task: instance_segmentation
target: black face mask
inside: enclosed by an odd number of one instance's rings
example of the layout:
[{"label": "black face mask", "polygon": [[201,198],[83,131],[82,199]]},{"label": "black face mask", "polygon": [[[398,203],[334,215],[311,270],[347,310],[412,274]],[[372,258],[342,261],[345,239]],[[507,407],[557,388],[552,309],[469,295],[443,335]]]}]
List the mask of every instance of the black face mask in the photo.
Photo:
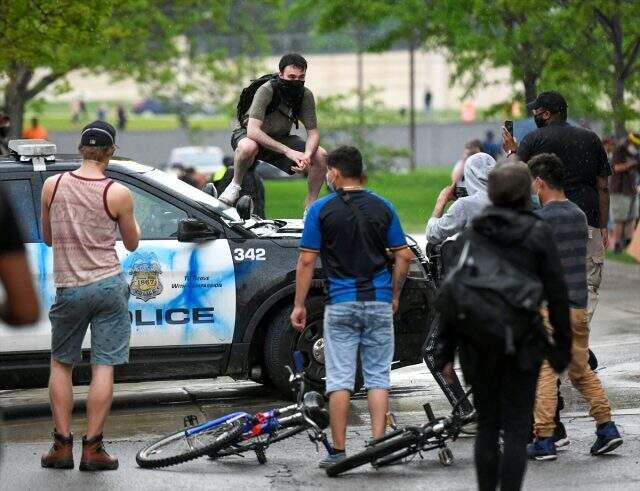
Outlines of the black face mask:
[{"label": "black face mask", "polygon": [[534,121],[537,127],[540,128],[544,127],[546,125],[546,121],[548,120],[543,119],[541,115],[537,115],[535,116],[534,117]]},{"label": "black face mask", "polygon": [[282,98],[286,104],[292,107],[301,103],[304,93],[304,80],[291,80],[278,77],[278,89]]},{"label": "black face mask", "polygon": [[3,126],[5,127],[0,127],[0,138],[4,138],[8,135],[10,127],[8,126]]}]

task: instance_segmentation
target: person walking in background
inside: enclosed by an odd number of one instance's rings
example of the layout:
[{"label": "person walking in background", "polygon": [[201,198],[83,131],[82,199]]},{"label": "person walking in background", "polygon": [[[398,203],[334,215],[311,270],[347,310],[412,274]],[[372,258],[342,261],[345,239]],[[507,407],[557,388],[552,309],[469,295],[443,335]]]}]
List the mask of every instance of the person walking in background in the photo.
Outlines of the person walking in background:
[{"label": "person walking in background", "polygon": [[[329,397],[330,419],[333,447],[331,453],[320,462],[320,468],[327,467],[345,458],[345,442],[350,399],[354,386],[359,351],[370,413],[373,438],[379,438],[384,434],[388,404],[388,393],[394,348],[393,313],[397,310],[402,289],[413,254],[408,247],[397,215],[391,203],[362,188],[363,166],[361,153],[354,147],[343,146],[336,149],[328,155],[328,184],[334,192],[314,203],[310,208],[304,226],[296,275],[296,293],[291,319],[292,327],[301,332],[306,328],[306,300],[314,274],[316,260],[319,254],[327,277],[328,303],[325,309],[324,326],[326,381],[326,391]],[[392,273],[389,268],[387,250],[391,251],[395,260]]]},{"label": "person walking in background", "polygon": [[[528,164],[533,178],[533,191],[538,195],[542,207],[535,212],[551,227],[568,289],[572,335],[572,356],[568,373],[570,380],[590,405],[590,413],[597,422],[597,439],[590,450],[593,455],[599,455],[612,451],[623,443],[612,417],[610,405],[598,376],[589,366],[589,332],[586,309],[588,296],[586,278],[586,256],[588,229],[586,217],[577,205],[568,200],[563,190],[564,168],[560,159],[552,154],[539,154],[531,159]],[[553,438],[555,427],[554,418],[558,404],[557,391],[558,376],[546,360],[542,365],[538,382],[534,415],[536,439],[528,447],[528,457],[537,460],[555,460],[556,448]],[[547,322],[545,327],[551,332],[552,328]]]},{"label": "person walking in background", "polygon": [[40,125],[38,118],[34,117],[31,120],[31,126],[23,130],[22,137],[26,139],[48,139],[48,131],[44,127]]},{"label": "person walking in background", "polygon": [[497,158],[500,151],[500,146],[494,139],[494,133],[490,130],[486,132],[484,141],[482,142],[481,147],[483,152],[488,154],[495,159]]},{"label": "person walking in background", "polygon": [[622,253],[630,241],[638,218],[638,196],[636,182],[636,175],[640,159],[640,133],[631,133],[613,151],[612,162],[613,174],[610,178],[611,204],[611,215],[614,222],[613,237],[614,253]]},{"label": "person walking in background", "polygon": [[432,110],[432,94],[429,88],[427,88],[425,92],[424,99],[424,104],[425,112],[426,116],[431,116]]},{"label": "person walking in background", "polygon": [[612,173],[603,144],[596,134],[583,128],[571,126],[567,121],[567,103],[560,93],[553,91],[541,92],[536,99],[526,106],[532,113],[538,129],[526,135],[519,146],[506,128],[502,127],[503,147],[509,158],[527,162],[536,155],[543,153],[552,153],[558,156],[564,164],[565,170],[564,190],[568,199],[576,204],[586,215],[589,228],[589,238],[587,246],[587,282],[589,291],[588,318],[590,323],[598,302],[604,259],[604,252],[608,244],[609,197],[608,178]]},{"label": "person walking in background", "polygon": [[[482,343],[478,338],[482,332],[486,338],[494,325],[474,326],[474,337],[449,320],[444,323],[436,355],[438,366],[449,380],[453,375],[453,362],[457,346],[464,378],[472,387],[478,425],[475,446],[475,464],[479,490],[517,490],[521,488],[527,461],[527,442],[530,434],[536,387],[540,366],[546,356],[559,374],[565,369],[570,359],[570,338],[569,305],[558,252],[552,239],[550,228],[530,211],[531,177],[525,163],[506,163],[496,167],[488,176],[488,194],[492,203],[455,242],[456,251],[450,255],[449,269],[457,263],[464,250],[469,250],[469,244],[485,244],[484,250],[497,258],[513,265],[542,287],[543,297],[547,300],[555,345],[551,352],[539,316],[534,310],[531,317],[521,318],[519,326],[511,326],[511,332],[521,331],[521,337],[514,339],[513,354],[506,349],[504,342],[491,343],[486,339]],[[501,453],[499,442],[501,431],[505,449]],[[505,313],[498,311],[493,315],[500,316]]]},{"label": "person walking in background", "polygon": [[121,105],[120,104],[117,108],[116,114],[117,118],[117,126],[118,130],[124,130],[126,129],[127,121],[127,114],[125,108]]},{"label": "person walking in background", "polygon": [[71,430],[73,403],[72,373],[75,364],[81,362],[81,345],[89,324],[91,328],[91,382],[87,400],[87,432],[82,441],[83,449],[79,470],[112,470],[118,468],[118,460],[107,453],[103,445],[103,429],[110,410],[113,394],[113,366],[128,362],[131,327],[128,311],[129,290],[115,247],[117,228],[127,251],[134,251],[138,245],[140,230],[134,216],[133,199],[128,189],[106,177],[104,173],[115,150],[116,130],[107,123],[96,121],[83,128],[79,149],[84,161],[78,170],[52,176],[44,182],[42,196],[42,222],[44,243],[53,247],[56,297],[49,314],[52,328],[51,366],[49,389],[54,425],[54,446],[40,458],[42,467],[64,469],[73,468],[73,437]]}]

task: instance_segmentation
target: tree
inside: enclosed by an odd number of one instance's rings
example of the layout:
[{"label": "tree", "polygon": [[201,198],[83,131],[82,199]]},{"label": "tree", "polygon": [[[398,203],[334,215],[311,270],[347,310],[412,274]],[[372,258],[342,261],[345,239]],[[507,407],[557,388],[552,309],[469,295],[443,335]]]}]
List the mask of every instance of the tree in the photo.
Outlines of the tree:
[{"label": "tree", "polygon": [[597,99],[598,94],[605,94],[609,101],[609,111],[604,113],[612,118],[615,136],[620,139],[626,135],[626,120],[636,114],[629,102],[630,95],[637,102],[640,92],[640,22],[640,2],[632,0],[586,0],[579,2],[557,0],[558,7],[565,9],[564,14],[565,25],[570,25],[575,28],[567,32],[564,40],[560,45],[562,53],[557,56],[561,59],[557,64],[560,71],[569,67],[567,77],[572,76],[589,89],[592,99]]},{"label": "tree", "polygon": [[229,0],[185,0],[165,1],[143,0],[104,0],[97,4],[72,0],[0,0],[0,46],[0,74],[4,74],[4,109],[12,121],[12,137],[21,134],[25,104],[73,70],[85,69],[97,72],[107,72],[114,76],[132,76],[139,80],[169,80],[172,75],[170,68],[180,54],[175,41],[178,35],[189,35],[198,23],[207,22],[211,25],[225,21]]}]

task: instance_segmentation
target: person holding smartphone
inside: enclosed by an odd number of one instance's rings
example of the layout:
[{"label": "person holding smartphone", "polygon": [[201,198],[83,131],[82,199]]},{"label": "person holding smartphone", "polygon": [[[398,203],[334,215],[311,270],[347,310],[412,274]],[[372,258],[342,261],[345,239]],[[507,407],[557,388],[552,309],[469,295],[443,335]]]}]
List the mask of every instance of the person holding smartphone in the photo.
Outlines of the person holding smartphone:
[{"label": "person holding smartphone", "polygon": [[541,92],[536,99],[528,104],[527,108],[531,113],[538,129],[526,135],[518,145],[512,134],[504,126],[502,132],[503,146],[508,158],[528,162],[532,157],[545,153],[554,154],[560,158],[565,168],[565,176],[564,187],[567,198],[578,206],[586,214],[589,233],[587,249],[588,316],[590,322],[598,302],[598,293],[601,282],[605,248],[608,244],[609,192],[608,179],[612,172],[605,149],[599,137],[593,131],[570,125],[567,121],[568,106],[563,96],[557,91]]}]

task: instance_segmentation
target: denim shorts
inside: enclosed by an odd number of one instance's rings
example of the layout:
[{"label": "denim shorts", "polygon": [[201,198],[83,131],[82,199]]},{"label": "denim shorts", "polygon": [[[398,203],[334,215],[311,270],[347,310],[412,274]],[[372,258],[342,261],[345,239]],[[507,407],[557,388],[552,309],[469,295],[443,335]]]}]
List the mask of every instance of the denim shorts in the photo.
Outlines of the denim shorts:
[{"label": "denim shorts", "polygon": [[129,287],[123,274],[121,273],[84,286],[57,288],[55,302],[52,306],[49,315],[52,327],[52,358],[63,363],[74,364],[81,361],[81,348],[89,323],[91,326],[91,364],[102,365],[117,365],[127,363],[129,358],[129,346],[131,331],[131,325],[128,310]]},{"label": "denim shorts", "polygon": [[326,394],[339,390],[353,391],[357,366],[357,356],[359,348],[365,389],[388,389],[390,385],[390,373],[394,352],[394,338],[392,305],[386,302],[360,301],[339,303],[326,306],[324,317],[324,348],[326,372]]}]

